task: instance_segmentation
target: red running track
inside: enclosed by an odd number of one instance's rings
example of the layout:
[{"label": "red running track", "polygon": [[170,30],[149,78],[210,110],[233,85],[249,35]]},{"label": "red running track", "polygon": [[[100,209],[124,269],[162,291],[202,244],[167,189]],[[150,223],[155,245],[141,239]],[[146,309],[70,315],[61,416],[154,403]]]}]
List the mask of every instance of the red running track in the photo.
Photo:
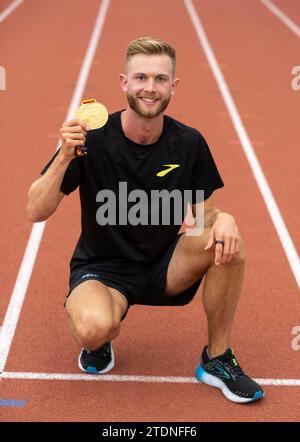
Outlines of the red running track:
[{"label": "red running track", "polygon": [[[151,2],[132,0],[111,0],[83,97],[96,96],[112,112],[126,105],[118,83],[118,75],[122,71],[124,51],[130,39],[143,35],[152,35],[164,38],[177,48],[179,74],[181,85],[168,110],[169,115],[198,128],[208,140],[226,186],[214,195],[218,207],[235,215],[246,243],[248,260],[243,293],[236,316],[232,344],[247,372],[255,378],[277,380],[296,379],[299,386],[265,385],[266,398],[249,406],[238,406],[225,400],[219,391],[197,383],[166,383],[126,381],[126,375],[159,377],[168,376],[192,378],[203,346],[206,342],[206,323],[201,301],[201,291],[191,304],[182,308],[133,307],[129,313],[114,346],[117,358],[116,366],[110,374],[124,376],[120,381],[9,379],[4,376],[0,383],[0,397],[26,401],[24,408],[0,407],[0,421],[291,421],[298,420],[297,406],[300,398],[299,352],[292,350],[292,328],[300,324],[299,290],[220,93],[183,1],[179,0],[155,0]],[[25,216],[27,190],[54,151],[60,126],[66,116],[100,4],[99,0],[78,0],[24,1],[0,26],[1,63],[7,70],[7,90],[0,93],[1,121],[0,142],[6,158],[0,164],[2,181],[0,200],[2,211],[0,221],[2,246],[0,250],[2,266],[0,316],[0,325],[3,321],[32,226]],[[251,141],[294,243],[299,249],[299,234],[296,223],[299,206],[297,195],[300,133],[296,118],[300,93],[291,89],[290,67],[299,64],[299,39],[259,1],[215,0],[194,0],[194,6],[199,15]],[[5,368],[5,373],[40,373],[79,374],[76,362],[79,350],[69,335],[65,312],[62,306],[67,289],[69,260],[79,233],[79,211],[78,196],[77,192],[67,198],[46,226]],[[299,24],[299,6],[290,1],[286,13]],[[284,8],[285,2],[276,1],[277,6]],[[9,3],[2,1],[0,5],[2,9]]]}]

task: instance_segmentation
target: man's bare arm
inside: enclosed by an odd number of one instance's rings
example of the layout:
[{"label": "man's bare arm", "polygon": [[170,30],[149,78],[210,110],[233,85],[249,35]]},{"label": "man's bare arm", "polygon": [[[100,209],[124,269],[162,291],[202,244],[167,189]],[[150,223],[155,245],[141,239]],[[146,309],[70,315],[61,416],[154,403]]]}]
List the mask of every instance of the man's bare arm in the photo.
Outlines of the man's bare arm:
[{"label": "man's bare arm", "polygon": [[40,222],[46,220],[56,209],[64,196],[64,193],[59,190],[66,170],[70,162],[65,160],[60,153],[59,153],[45,174],[33,182],[29,190],[28,195],[27,212],[29,219],[33,222]]},{"label": "man's bare arm", "polygon": [[54,213],[65,194],[60,191],[61,184],[63,180],[67,167],[75,156],[74,151],[74,146],[83,146],[86,140],[86,133],[87,127],[78,120],[72,120],[68,122],[65,122],[60,130],[60,134],[62,139],[62,145],[59,153],[43,176],[34,181],[29,190],[28,195],[27,212],[29,219],[33,222],[40,222],[45,220]]}]

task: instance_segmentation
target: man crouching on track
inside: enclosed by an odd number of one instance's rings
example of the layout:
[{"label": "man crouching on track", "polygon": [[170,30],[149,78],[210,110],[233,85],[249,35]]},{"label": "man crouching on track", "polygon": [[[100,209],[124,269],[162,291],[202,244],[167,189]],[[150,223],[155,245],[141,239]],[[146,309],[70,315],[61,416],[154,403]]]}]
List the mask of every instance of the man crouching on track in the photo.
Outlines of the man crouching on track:
[{"label": "man crouching on track", "polygon": [[[195,295],[204,275],[203,302],[208,324],[208,345],[203,350],[200,363],[196,370],[197,379],[209,385],[220,388],[227,399],[242,404],[263,398],[263,389],[243,372],[229,344],[234,315],[241,292],[245,261],[244,249],[234,217],[215,208],[212,195],[214,190],[224,186],[204,137],[196,130],[164,114],[179,81],[175,76],[175,50],[162,40],[145,37],[131,42],[127,49],[125,71],[120,77],[121,87],[127,95],[128,104],[127,109],[110,114],[106,126],[91,131],[79,120],[66,121],[60,130],[62,141],[61,147],[41,172],[41,176],[30,186],[27,209],[29,218],[34,222],[44,221],[53,214],[64,197],[74,191],[79,185],[82,216],[82,231],[71,260],[70,287],[66,303],[71,332],[81,349],[78,362],[81,370],[95,374],[106,373],[114,367],[114,355],[111,343],[119,334],[121,323],[131,305],[181,306],[189,303]],[[178,233],[186,210],[186,203],[180,212],[182,216],[178,223],[178,199],[185,192],[191,192],[190,200],[197,225],[199,214],[203,213],[203,229],[200,234]],[[81,157],[75,157],[75,146],[87,146],[88,154]],[[164,200],[170,194],[176,196],[172,205]]]}]

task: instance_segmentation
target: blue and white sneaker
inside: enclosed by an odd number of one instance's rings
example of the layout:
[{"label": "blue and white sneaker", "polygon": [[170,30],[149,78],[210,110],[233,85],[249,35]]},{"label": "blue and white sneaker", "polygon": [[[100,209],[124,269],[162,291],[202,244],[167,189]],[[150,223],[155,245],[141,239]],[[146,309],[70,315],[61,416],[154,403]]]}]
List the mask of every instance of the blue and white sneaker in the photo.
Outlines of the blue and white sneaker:
[{"label": "blue and white sneaker", "polygon": [[225,353],[214,358],[209,358],[208,353],[208,348],[207,346],[203,349],[202,356],[202,363],[196,368],[196,377],[199,381],[211,386],[219,388],[223,393],[225,397],[231,401],[238,403],[247,403],[261,399],[264,395],[263,388],[243,372],[237,361],[231,348],[228,348]]},{"label": "blue and white sneaker", "polygon": [[97,350],[93,351],[82,349],[78,359],[78,364],[80,369],[85,372],[91,374],[103,374],[111,370],[114,366],[115,362],[114,353],[112,347],[111,342],[107,342]]}]

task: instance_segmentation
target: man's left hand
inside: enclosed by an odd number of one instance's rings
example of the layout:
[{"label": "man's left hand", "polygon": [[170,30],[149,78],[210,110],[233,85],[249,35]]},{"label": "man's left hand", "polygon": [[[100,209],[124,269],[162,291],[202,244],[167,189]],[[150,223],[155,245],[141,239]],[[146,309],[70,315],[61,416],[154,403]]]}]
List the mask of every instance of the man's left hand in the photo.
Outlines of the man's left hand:
[{"label": "man's left hand", "polygon": [[[240,244],[241,240],[238,228],[235,222],[234,217],[226,213],[222,212],[217,215],[217,219],[212,226],[207,244],[204,250],[209,250],[215,248],[215,264],[220,265],[225,264],[229,262],[239,253],[240,249]],[[220,243],[215,243],[215,241],[220,241]]]}]

